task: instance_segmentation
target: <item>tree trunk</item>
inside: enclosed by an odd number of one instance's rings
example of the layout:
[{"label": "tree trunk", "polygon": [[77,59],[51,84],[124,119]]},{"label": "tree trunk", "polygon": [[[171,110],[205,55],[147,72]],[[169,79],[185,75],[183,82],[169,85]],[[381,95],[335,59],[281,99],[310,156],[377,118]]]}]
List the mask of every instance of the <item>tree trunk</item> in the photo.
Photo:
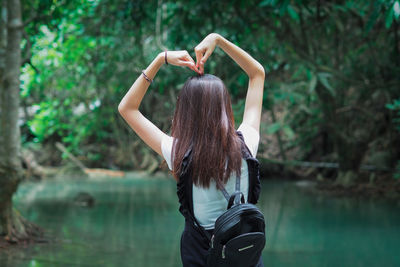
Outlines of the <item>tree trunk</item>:
[{"label": "tree trunk", "polygon": [[338,106],[337,99],[333,96],[318,82],[316,89],[316,93],[322,104],[322,110],[324,114],[325,121],[325,126],[329,133],[335,146],[335,152],[337,153],[339,166],[339,171],[336,183],[345,186],[351,185],[357,177],[362,160],[368,148],[368,138],[364,140],[359,137],[355,138],[354,135],[347,135],[348,129],[350,127],[344,117],[336,112]]},{"label": "tree trunk", "polygon": [[342,185],[346,187],[352,185],[355,181],[365,154],[368,148],[368,141],[358,140],[346,140],[343,138],[336,137],[336,141],[337,149],[339,165],[339,172],[335,183]]},{"label": "tree trunk", "polygon": [[[24,240],[29,239],[31,235],[36,235],[39,229],[37,227],[23,219],[18,212],[14,211],[12,205],[12,196],[15,192],[23,176],[20,152],[20,131],[18,123],[20,74],[21,58],[21,51],[20,46],[22,35],[23,24],[22,24],[20,0],[7,0],[6,9],[3,1],[1,1],[2,7],[2,22],[0,42],[1,46],[5,44],[4,38],[6,38],[6,48],[3,54],[4,62],[0,71],[0,108],[1,112],[0,123],[0,148],[0,232],[0,236],[5,236],[6,241],[16,242],[20,240]],[[4,20],[5,15],[7,19],[6,31],[3,30],[5,20]]]}]

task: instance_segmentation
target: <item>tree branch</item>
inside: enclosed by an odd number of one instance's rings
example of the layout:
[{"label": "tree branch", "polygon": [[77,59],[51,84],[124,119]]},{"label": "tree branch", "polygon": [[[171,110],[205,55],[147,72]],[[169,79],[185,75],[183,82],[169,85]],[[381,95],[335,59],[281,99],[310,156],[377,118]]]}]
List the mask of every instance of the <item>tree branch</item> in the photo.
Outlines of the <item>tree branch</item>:
[{"label": "tree branch", "polygon": [[22,61],[21,66],[27,63],[29,63],[32,56],[32,54],[31,49],[32,45],[30,41],[29,37],[25,30],[23,30],[22,33],[23,37],[26,41],[26,44],[23,51],[23,56],[24,54]]},{"label": "tree branch", "polygon": [[24,27],[28,25],[35,20],[49,19],[53,17],[52,16],[54,12],[57,8],[66,4],[66,1],[64,0],[62,1],[54,1],[56,4],[50,6],[50,12],[47,14],[42,14],[44,13],[39,14],[34,10],[32,14],[34,14],[33,15],[29,17],[26,21],[24,21],[22,26]]}]

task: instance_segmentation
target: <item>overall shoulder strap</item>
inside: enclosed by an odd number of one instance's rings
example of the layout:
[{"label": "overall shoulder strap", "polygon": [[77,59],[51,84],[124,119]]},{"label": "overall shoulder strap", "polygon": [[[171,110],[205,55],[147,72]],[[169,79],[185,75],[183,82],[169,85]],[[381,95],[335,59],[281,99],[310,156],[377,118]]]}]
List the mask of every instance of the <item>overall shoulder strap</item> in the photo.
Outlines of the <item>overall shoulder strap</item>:
[{"label": "overall shoulder strap", "polygon": [[245,159],[251,158],[253,157],[250,151],[250,150],[246,144],[244,140],[244,138],[242,132],[238,131],[236,131],[236,132],[239,137],[241,141],[241,145],[242,155]]},{"label": "overall shoulder strap", "polygon": [[[197,227],[199,230],[201,235],[209,242],[211,242],[211,235],[203,228],[195,217],[190,206],[192,205],[191,201],[192,193],[190,189],[190,195],[187,195],[187,189],[185,190],[183,189],[179,190],[179,187],[178,190],[178,197],[179,195],[179,191],[182,191],[181,194],[180,201],[185,198],[185,203],[181,203],[180,211],[184,214],[185,218],[189,220],[192,223],[193,227]],[[191,144],[188,149],[184,156],[184,158],[182,164],[183,169],[182,176],[184,176],[190,175],[190,171],[188,174],[190,167],[192,156],[192,149],[193,145]],[[179,186],[179,183],[185,183],[185,186],[192,186],[191,178],[190,177],[190,182],[188,181],[181,181],[181,177],[180,176],[180,181],[178,184]]]},{"label": "overall shoulder strap", "polygon": [[249,174],[249,182],[248,201],[249,203],[256,204],[259,198],[261,187],[259,170],[260,166],[259,161],[251,154],[250,150],[245,143],[243,135],[240,131],[236,131],[236,132],[240,139],[242,144],[242,157],[247,161]]},{"label": "overall shoulder strap", "polygon": [[208,241],[209,242],[211,242],[211,238],[210,234],[206,231],[204,227],[203,228],[192,213],[189,213],[190,218],[195,225],[199,228],[200,232]]}]

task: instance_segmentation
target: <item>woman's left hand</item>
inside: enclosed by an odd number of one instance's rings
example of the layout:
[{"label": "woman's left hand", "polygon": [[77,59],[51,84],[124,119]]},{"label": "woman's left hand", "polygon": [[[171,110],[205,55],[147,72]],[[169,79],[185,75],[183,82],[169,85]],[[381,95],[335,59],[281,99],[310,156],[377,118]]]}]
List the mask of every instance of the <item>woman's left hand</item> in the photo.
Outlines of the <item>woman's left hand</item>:
[{"label": "woman's left hand", "polygon": [[199,69],[197,68],[194,60],[189,54],[186,50],[182,50],[178,51],[167,51],[167,62],[172,65],[179,66],[187,67],[194,71],[198,73],[200,73]]}]

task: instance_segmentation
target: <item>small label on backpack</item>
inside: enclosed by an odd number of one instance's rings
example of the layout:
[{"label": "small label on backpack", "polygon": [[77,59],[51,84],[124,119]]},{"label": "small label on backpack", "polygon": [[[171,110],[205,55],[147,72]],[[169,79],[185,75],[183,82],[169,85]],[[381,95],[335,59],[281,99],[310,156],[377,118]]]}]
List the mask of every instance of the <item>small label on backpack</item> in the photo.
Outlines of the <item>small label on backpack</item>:
[{"label": "small label on backpack", "polygon": [[238,251],[240,252],[247,249],[254,247],[254,244],[241,248],[239,248]]}]

